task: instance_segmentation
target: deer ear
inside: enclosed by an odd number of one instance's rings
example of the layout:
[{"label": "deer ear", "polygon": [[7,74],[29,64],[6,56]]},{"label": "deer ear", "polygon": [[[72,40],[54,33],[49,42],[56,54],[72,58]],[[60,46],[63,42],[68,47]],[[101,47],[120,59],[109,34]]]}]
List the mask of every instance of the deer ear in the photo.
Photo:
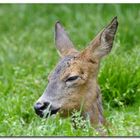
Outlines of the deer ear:
[{"label": "deer ear", "polygon": [[106,55],[110,52],[112,48],[115,35],[118,25],[117,17],[115,17],[109,24],[109,25],[104,28],[95,38],[95,39],[91,41],[89,45],[82,53],[83,55],[84,53],[84,57],[90,57],[91,60],[91,58],[94,59],[99,59]]},{"label": "deer ear", "polygon": [[56,47],[61,57],[72,54],[73,53],[77,52],[77,50],[75,49],[73,44],[69,38],[67,34],[62,26],[59,21],[57,23],[56,21],[55,28],[55,41]]}]

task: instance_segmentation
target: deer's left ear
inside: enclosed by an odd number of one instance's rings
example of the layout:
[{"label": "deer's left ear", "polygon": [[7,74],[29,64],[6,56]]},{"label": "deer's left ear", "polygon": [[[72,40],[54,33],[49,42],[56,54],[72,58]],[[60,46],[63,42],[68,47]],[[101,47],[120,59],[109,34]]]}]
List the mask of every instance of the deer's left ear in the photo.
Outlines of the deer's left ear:
[{"label": "deer's left ear", "polygon": [[73,43],[72,42],[69,38],[66,32],[59,21],[57,23],[56,21],[55,28],[55,44],[60,56],[62,57],[68,55],[72,54],[73,53],[77,52],[77,51],[74,47]]},{"label": "deer's left ear", "polygon": [[106,55],[110,52],[113,45],[113,43],[115,35],[118,25],[117,17],[113,18],[113,19],[106,28],[105,28],[98,34],[94,40],[92,40],[88,47],[81,53],[84,57],[88,57],[90,59],[99,59]]}]

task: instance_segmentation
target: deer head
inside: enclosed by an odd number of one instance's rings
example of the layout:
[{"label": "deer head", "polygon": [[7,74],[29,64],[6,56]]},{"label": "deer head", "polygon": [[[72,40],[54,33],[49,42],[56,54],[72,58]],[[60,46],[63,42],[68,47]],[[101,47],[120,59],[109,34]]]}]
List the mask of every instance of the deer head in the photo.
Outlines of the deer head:
[{"label": "deer head", "polygon": [[50,115],[55,114],[58,112],[60,113],[60,116],[66,116],[70,115],[73,110],[80,110],[82,104],[82,112],[83,116],[89,115],[92,124],[97,123],[103,123],[102,106],[100,92],[98,83],[97,82],[97,75],[98,73],[100,60],[111,51],[113,44],[114,37],[118,26],[117,17],[115,17],[109,24],[109,25],[104,28],[91,42],[84,50],[80,52],[75,49],[73,44],[62,26],[59,21],[55,25],[55,39],[56,47],[60,55],[61,59],[55,68],[53,72],[49,75],[48,80],[48,84],[45,91],[41,97],[39,98],[34,107],[37,114],[41,117],[46,116],[47,118],[48,112],[46,115],[46,110],[50,110]]}]

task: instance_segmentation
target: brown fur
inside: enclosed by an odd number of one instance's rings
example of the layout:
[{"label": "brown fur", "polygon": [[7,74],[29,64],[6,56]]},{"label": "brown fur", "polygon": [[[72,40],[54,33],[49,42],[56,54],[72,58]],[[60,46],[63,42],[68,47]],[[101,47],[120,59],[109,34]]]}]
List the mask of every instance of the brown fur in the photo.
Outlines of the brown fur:
[{"label": "brown fur", "polygon": [[[52,106],[56,108],[56,106],[59,107],[59,112],[61,116],[66,117],[71,114],[74,110],[80,110],[82,105],[82,112],[81,112],[84,118],[89,117],[92,125],[93,126],[98,124],[99,125],[104,124],[105,122],[103,115],[102,101],[101,96],[100,89],[97,81],[97,77],[99,69],[100,62],[102,57],[108,54],[111,50],[113,43],[114,38],[117,28],[118,24],[116,16],[105,29],[103,29],[97,36],[94,40],[92,40],[88,47],[81,52],[79,52],[75,49],[73,44],[70,40],[68,36],[63,28],[59,22],[56,23],[55,30],[56,34],[55,35],[56,46],[58,50],[61,57],[62,58],[66,57],[67,56],[73,56],[71,60],[67,62],[67,66],[63,69],[61,71],[59,75],[57,75],[57,81],[54,81],[55,74],[50,74],[49,79],[50,82],[46,91],[39,99],[38,102],[42,104],[44,101],[51,102]],[[70,77],[74,77],[72,76],[77,76],[76,80],[67,81]],[[57,66],[56,67],[55,71],[58,71]],[[61,86],[59,88],[58,84]],[[58,86],[55,90],[56,87],[54,86]]]}]

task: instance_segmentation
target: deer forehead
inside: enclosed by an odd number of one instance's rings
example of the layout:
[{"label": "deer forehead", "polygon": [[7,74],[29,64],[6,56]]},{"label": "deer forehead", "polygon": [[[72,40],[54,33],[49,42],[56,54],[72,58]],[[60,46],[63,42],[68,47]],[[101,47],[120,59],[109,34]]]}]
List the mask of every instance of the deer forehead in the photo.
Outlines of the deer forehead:
[{"label": "deer forehead", "polygon": [[50,76],[49,77],[50,80],[54,80],[60,78],[61,73],[63,73],[66,68],[69,67],[68,61],[69,62],[75,57],[71,56],[67,56],[67,57],[62,58],[58,63],[55,68],[52,72]]},{"label": "deer forehead", "polygon": [[62,80],[70,76],[74,76],[76,75],[81,76],[79,75],[86,77],[88,76],[88,73],[91,74],[91,70],[94,71],[94,67],[93,64],[90,63],[81,59],[81,58],[73,56],[67,56],[63,58],[62,58],[56,66],[54,70],[50,76],[50,78],[48,79],[53,80],[59,79]]}]

